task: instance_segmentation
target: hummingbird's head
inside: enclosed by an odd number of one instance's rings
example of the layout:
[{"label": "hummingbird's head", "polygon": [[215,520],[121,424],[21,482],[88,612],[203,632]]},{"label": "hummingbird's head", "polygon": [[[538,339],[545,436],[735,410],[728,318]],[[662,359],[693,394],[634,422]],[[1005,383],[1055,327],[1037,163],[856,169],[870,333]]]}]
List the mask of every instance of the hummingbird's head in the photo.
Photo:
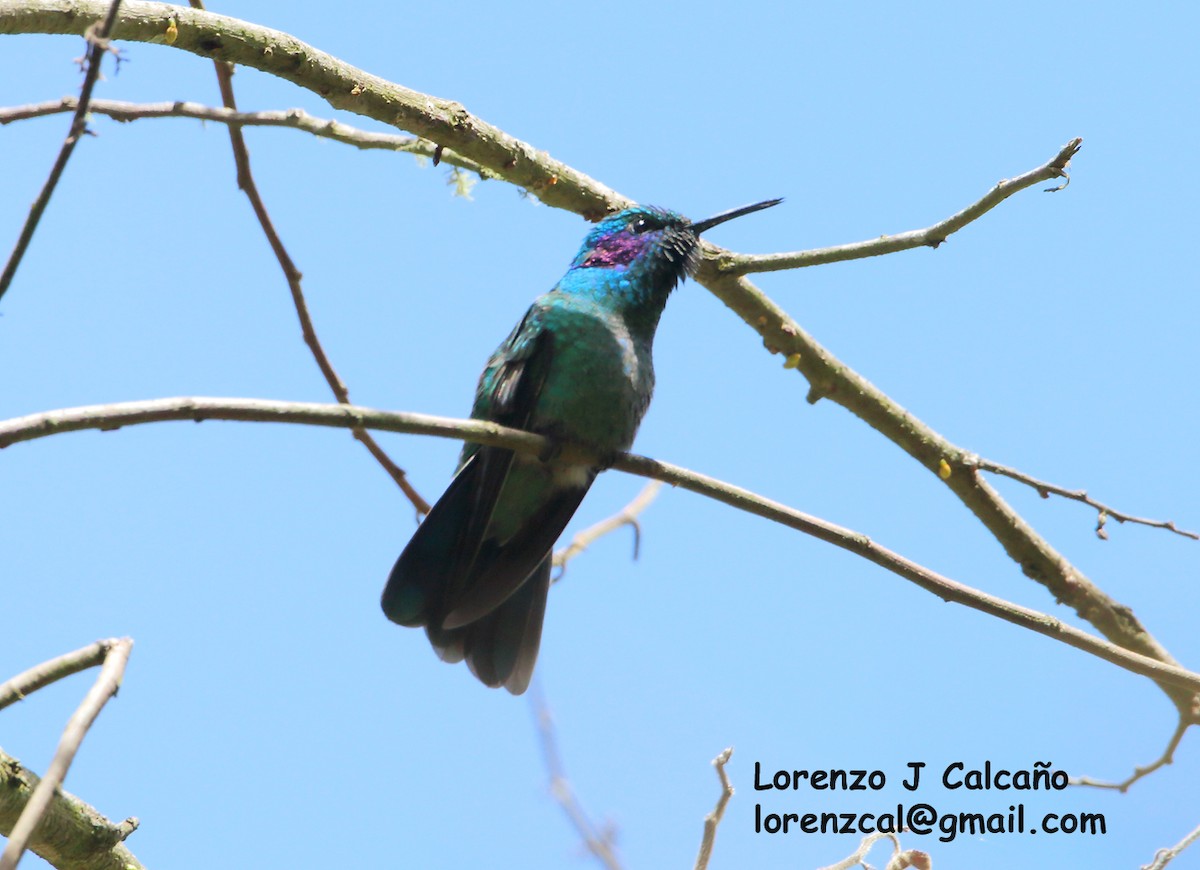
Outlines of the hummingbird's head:
[{"label": "hummingbird's head", "polygon": [[703,231],[733,218],[778,204],[781,200],[775,199],[728,211],[702,221],[694,222],[675,212],[651,206],[636,206],[604,218],[589,233],[571,266],[571,270],[602,269],[624,273],[624,277],[636,283],[644,282],[653,290],[668,292],[686,275],[691,274],[697,265],[699,236]]},{"label": "hummingbird's head", "polygon": [[672,287],[691,267],[698,238],[691,230],[691,222],[678,213],[651,206],[637,206],[606,217],[590,231],[572,264],[571,269],[603,269],[634,273],[628,277],[662,274],[664,278],[673,273]]}]

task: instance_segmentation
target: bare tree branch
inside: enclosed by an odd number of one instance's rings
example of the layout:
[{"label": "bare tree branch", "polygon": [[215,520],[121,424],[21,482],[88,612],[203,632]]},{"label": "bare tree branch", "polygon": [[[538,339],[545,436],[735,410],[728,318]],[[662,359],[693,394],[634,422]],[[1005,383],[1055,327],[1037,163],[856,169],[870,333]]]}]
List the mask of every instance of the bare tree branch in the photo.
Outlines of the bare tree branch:
[{"label": "bare tree branch", "polygon": [[1124,793],[1136,782],[1164,766],[1173,763],[1174,754],[1189,725],[1194,723],[1181,717],[1164,751],[1159,758],[1147,765],[1135,768],[1134,772],[1125,780],[1117,783],[1100,781],[1087,777],[1072,778],[1069,783],[1074,785],[1114,790]]},{"label": "bare tree branch", "polygon": [[85,71],[78,104],[67,135],[43,188],[34,202],[4,269],[0,274],[0,299],[9,287],[76,144],[86,131],[86,117],[92,92],[99,77],[102,59],[109,49],[109,36],[115,23],[121,0],[112,0],[102,20],[96,21],[97,16],[93,16],[83,32],[88,44],[84,59]]},{"label": "bare tree branch", "polygon": [[1105,527],[1107,519],[1111,518],[1121,523],[1129,522],[1168,530],[1178,535],[1200,541],[1200,534],[1178,528],[1173,521],[1163,521],[1133,516],[1115,509],[1090,497],[1085,489],[1071,490],[1033,477],[1013,468],[977,456],[968,458],[966,462],[981,470],[1008,477],[1023,483],[1035,489],[1042,498],[1048,498],[1052,494],[1084,503],[1096,509],[1099,517],[1095,534],[1106,541],[1108,537]]},{"label": "bare tree branch", "polygon": [[608,870],[622,870],[622,865],[615,851],[614,833],[611,829],[599,830],[590,819],[575,794],[567,777],[558,747],[552,714],[545,701],[540,682],[535,679],[533,691],[530,696],[530,705],[533,713],[548,774],[550,791],[581,838],[588,851]]},{"label": "bare tree branch", "polygon": [[[301,286],[302,276],[291,258],[273,224],[252,174],[249,155],[240,125],[234,123],[227,126],[236,165],[238,186],[246,195],[287,281],[302,330],[303,338],[335,398],[342,404],[351,405],[348,389],[332,365],[316,333]],[[369,433],[360,427],[352,430],[353,437],[363,445],[399,486],[420,515],[428,514],[430,506],[408,481],[406,472],[395,463]],[[232,112],[238,111],[232,85],[233,65],[218,59],[213,60],[224,107]],[[190,5],[197,10],[204,10],[203,0],[190,0]]]},{"label": "bare tree branch", "polygon": [[[121,101],[92,99],[88,107],[89,113],[105,115],[118,122],[125,123],[143,119],[168,118],[188,118],[231,125],[279,127],[298,130],[365,150],[387,150],[412,154],[418,157],[433,159],[438,147],[433,142],[417,137],[367,131],[330,119],[317,118],[298,108],[272,111],[245,112],[184,101],[153,103],[133,103]],[[68,96],[58,100],[9,108],[0,108],[0,125],[77,110],[79,98]],[[442,149],[438,161],[474,172],[485,178],[492,175],[485,168],[449,149]]]},{"label": "bare tree branch", "polygon": [[560,581],[565,573],[566,563],[586,550],[587,547],[601,537],[627,525],[633,529],[634,535],[633,559],[637,559],[640,546],[640,538],[641,532],[638,517],[656,497],[661,487],[661,481],[650,481],[622,510],[610,517],[576,534],[572,539],[569,545],[554,554],[553,564],[560,569],[553,582]]},{"label": "bare tree branch", "polygon": [[110,641],[101,671],[95,683],[67,724],[55,754],[44,776],[34,789],[16,823],[9,834],[9,840],[0,858],[0,870],[14,870],[54,797],[56,791],[62,784],[73,760],[88,730],[109,698],[116,694],[121,682],[132,645],[131,638]]},{"label": "bare tree branch", "polygon": [[[611,467],[678,486],[804,533],[858,555],[910,581],[944,600],[962,604],[1087,652],[1131,672],[1149,677],[1172,692],[1191,697],[1200,691],[1200,675],[1173,662],[1135,652],[1100,639],[1048,615],[1001,599],[943,576],[875,543],[867,536],[804,513],[722,481],[663,462],[625,453]],[[465,420],[410,413],[380,411],[357,406],[264,400],[180,397],[56,410],[0,421],[0,448],[64,432],[92,429],[109,430],[131,425],[172,420],[201,421],[207,419],[304,424],[340,428],[366,427],[387,431],[454,438],[536,454],[549,450],[551,442],[541,436],[477,420]],[[598,458],[570,445],[555,444],[563,461],[591,464]]]},{"label": "bare tree branch", "polygon": [[712,762],[717,771],[722,790],[714,810],[706,816],[702,840],[695,865],[695,870],[707,870],[711,856],[717,831],[729,801],[734,793],[734,789],[728,777],[725,767],[733,752],[731,747],[722,751]]},{"label": "bare tree branch", "polygon": [[[50,804],[34,834],[29,848],[58,870],[143,870],[143,866],[122,841],[138,827],[138,819],[130,818],[118,823],[110,820],[94,808],[60,787],[55,792]],[[8,836],[40,782],[39,777],[14,758],[0,751],[0,835]]]}]

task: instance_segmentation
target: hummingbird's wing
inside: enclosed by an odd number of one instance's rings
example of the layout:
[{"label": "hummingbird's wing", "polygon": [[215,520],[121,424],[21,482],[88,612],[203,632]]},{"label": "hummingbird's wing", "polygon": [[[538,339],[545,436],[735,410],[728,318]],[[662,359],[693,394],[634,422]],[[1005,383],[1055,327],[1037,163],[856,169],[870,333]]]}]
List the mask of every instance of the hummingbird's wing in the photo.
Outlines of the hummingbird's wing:
[{"label": "hummingbird's wing", "polygon": [[[515,459],[512,451],[502,448],[468,445],[456,477],[419,527],[395,565],[383,593],[382,606],[389,619],[407,626],[425,625],[434,648],[445,661],[466,660],[477,677],[490,686],[504,685],[516,695],[525,690],[536,659],[549,582],[551,548],[586,491],[587,486],[555,490],[525,518],[516,534],[499,541],[493,523],[505,486],[515,469],[545,475],[535,460]],[[528,428],[553,359],[553,334],[542,327],[542,307],[535,304],[489,361],[481,379],[472,416],[517,428]],[[510,491],[520,491],[519,479]]]},{"label": "hummingbird's wing", "polygon": [[[553,359],[553,334],[543,327],[541,305],[535,303],[492,356],[481,376],[472,413],[473,418],[487,420],[512,428],[528,429]],[[473,464],[465,523],[453,572],[446,586],[446,599],[457,598],[470,583],[471,568],[479,562],[479,550],[487,535],[500,495],[514,461],[514,451],[480,445],[466,445],[461,473]]]},{"label": "hummingbird's wing", "polygon": [[[538,568],[577,509],[595,474],[576,475],[571,485],[553,484],[554,472],[547,466],[527,456],[515,457],[511,450],[481,446],[469,460],[479,463],[470,531],[463,542],[472,555],[448,586],[442,627],[452,629],[476,622],[514,594]],[[484,374],[474,414],[514,428],[531,429],[541,393],[554,360],[555,335],[544,326],[545,307],[552,302],[538,300],[493,357]],[[497,526],[510,528],[502,538]],[[520,519],[515,531],[511,531],[514,519]],[[499,517],[507,511],[516,517]]]},{"label": "hummingbird's wing", "polygon": [[[381,605],[389,620],[411,627],[426,625],[441,626],[450,602],[472,585],[471,573],[514,458],[511,450],[468,444],[453,481],[419,526],[395,564],[383,592]],[[552,356],[552,335],[541,328],[535,305],[494,353],[480,379],[472,416],[523,429],[529,420]],[[521,579],[536,567],[536,559]]]},{"label": "hummingbird's wing", "polygon": [[440,625],[445,613],[446,594],[454,579],[462,575],[464,563],[468,566],[479,546],[479,542],[470,540],[474,510],[477,506],[481,466],[473,455],[459,470],[449,487],[420,524],[393,567],[383,593],[381,606],[389,620],[405,626]]}]

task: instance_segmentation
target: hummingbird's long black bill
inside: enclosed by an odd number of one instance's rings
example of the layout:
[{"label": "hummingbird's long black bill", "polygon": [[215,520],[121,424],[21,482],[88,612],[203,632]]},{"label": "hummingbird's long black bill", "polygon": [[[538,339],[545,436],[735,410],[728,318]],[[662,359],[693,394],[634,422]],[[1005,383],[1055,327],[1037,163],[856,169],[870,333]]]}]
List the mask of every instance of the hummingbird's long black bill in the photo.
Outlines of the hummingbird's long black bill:
[{"label": "hummingbird's long black bill", "polygon": [[719,224],[741,216],[774,206],[782,202],[783,198],[777,198],[726,211],[700,221],[693,222],[691,228],[697,235]]}]

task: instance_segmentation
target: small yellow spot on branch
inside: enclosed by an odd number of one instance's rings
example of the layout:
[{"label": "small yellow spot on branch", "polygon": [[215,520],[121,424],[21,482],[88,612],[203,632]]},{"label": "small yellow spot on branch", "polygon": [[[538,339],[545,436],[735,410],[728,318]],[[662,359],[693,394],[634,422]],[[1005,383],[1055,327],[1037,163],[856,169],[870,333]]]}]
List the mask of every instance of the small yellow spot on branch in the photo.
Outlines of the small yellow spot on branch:
[{"label": "small yellow spot on branch", "polygon": [[938,469],[938,475],[942,480],[946,480],[950,478],[952,473],[951,465],[943,458],[939,460]]},{"label": "small yellow spot on branch", "polygon": [[801,355],[798,353],[793,353],[788,356],[785,361],[784,366],[785,369],[794,369],[798,368],[801,361]]},{"label": "small yellow spot on branch", "polygon": [[165,33],[165,40],[168,45],[173,45],[176,41],[178,37],[178,30],[176,18],[171,18],[167,25]]}]

